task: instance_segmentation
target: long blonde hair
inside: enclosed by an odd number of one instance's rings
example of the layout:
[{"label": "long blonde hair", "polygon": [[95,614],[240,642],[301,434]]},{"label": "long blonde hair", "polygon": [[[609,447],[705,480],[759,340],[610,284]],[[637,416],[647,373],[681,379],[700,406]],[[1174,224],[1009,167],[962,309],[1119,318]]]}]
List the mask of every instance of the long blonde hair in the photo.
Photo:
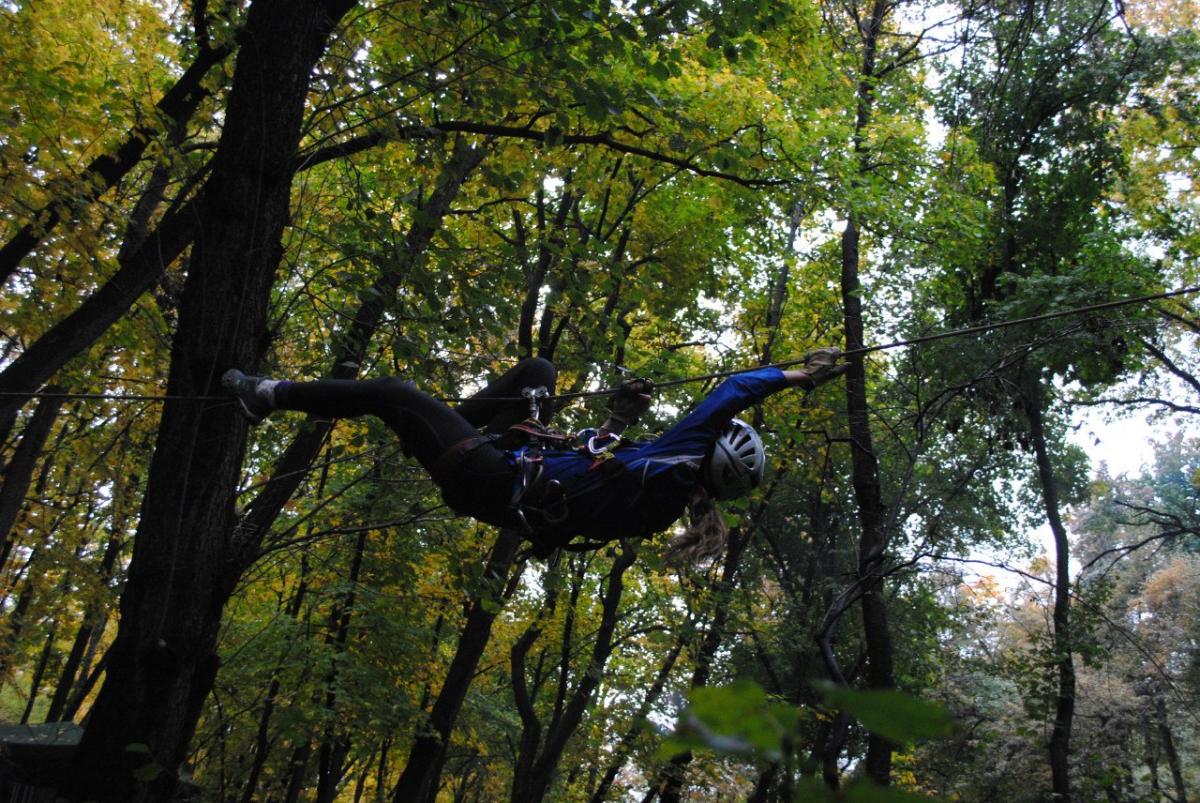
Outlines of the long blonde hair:
[{"label": "long blonde hair", "polygon": [[724,553],[728,536],[728,529],[721,511],[717,508],[715,501],[703,486],[697,486],[689,497],[687,515],[688,523],[684,531],[670,540],[666,552],[668,559],[694,564],[718,558]]}]

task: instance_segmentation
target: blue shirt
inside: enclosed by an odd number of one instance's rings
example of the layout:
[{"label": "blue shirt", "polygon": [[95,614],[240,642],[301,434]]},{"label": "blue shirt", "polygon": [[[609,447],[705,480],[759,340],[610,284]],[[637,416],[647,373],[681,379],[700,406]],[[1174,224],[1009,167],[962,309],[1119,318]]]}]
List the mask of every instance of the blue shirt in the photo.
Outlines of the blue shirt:
[{"label": "blue shirt", "polygon": [[701,466],[710,449],[731,419],[742,411],[788,385],[780,368],[764,368],[731,376],[720,385],[691,412],[655,441],[618,446],[608,464],[597,467],[591,456],[575,451],[544,450],[543,455],[544,481],[559,481],[565,494],[566,518],[561,523],[537,530],[541,537],[560,546],[577,536],[603,541],[629,537],[645,537],[668,527],[681,516],[693,489],[701,483]]}]

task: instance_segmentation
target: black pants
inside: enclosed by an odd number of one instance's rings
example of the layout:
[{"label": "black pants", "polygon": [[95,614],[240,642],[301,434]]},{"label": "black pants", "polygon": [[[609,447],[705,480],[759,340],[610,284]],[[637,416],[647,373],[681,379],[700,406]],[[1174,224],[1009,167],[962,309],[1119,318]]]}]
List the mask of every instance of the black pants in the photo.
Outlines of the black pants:
[{"label": "black pants", "polygon": [[[301,411],[334,419],[372,415],[379,417],[398,435],[406,451],[418,460],[442,489],[446,501],[452,508],[490,523],[509,525],[508,507],[512,492],[513,470],[501,449],[486,440],[461,451],[449,462],[442,459],[453,448],[478,435],[500,434],[529,416],[529,402],[521,396],[523,388],[543,386],[553,394],[557,372],[552,362],[537,357],[523,360],[455,409],[416,388],[413,382],[392,377],[363,380],[325,380],[281,383],[274,391],[278,409]],[[552,404],[542,404],[542,423],[548,423],[552,413]]]}]

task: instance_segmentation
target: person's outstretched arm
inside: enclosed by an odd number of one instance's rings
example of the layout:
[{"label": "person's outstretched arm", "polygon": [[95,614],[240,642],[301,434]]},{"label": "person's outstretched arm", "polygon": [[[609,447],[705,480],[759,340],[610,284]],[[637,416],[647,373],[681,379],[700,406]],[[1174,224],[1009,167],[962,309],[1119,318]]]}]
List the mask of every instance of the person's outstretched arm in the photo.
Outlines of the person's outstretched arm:
[{"label": "person's outstretched arm", "polygon": [[836,364],[842,353],[838,348],[827,347],[814,350],[803,356],[803,368],[783,371],[783,375],[790,385],[807,390],[811,390],[843,374],[849,367],[845,364]]},{"label": "person's outstretched arm", "polygon": [[835,348],[821,348],[805,355],[801,368],[783,371],[776,367],[766,367],[733,375],[727,379],[711,393],[692,411],[660,438],[645,446],[640,454],[647,457],[663,454],[686,454],[703,455],[731,418],[774,393],[793,387],[811,390],[843,374],[848,366],[836,364],[842,352]]}]

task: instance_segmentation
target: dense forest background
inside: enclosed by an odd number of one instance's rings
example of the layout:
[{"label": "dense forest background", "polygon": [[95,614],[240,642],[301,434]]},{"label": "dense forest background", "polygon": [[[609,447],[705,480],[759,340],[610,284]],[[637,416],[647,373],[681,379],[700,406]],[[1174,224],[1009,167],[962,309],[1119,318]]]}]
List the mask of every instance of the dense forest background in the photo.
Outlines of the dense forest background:
[{"label": "dense forest background", "polygon": [[[1200,443],[1193,434],[1200,403],[1199,314],[1193,294],[989,330],[977,327],[1195,286],[1200,245],[1200,38],[1191,0],[405,0],[0,0],[0,434],[4,467],[0,495],[0,713],[7,722],[78,722],[85,731],[59,792],[72,799],[167,800],[183,781],[210,801],[756,800],[1177,801],[1200,796]],[[769,443],[770,479],[752,498],[725,506],[732,532],[725,553],[691,566],[665,559],[665,535],[535,560],[518,536],[449,515],[434,487],[379,422],[277,417],[251,431],[218,386],[227,367],[285,377],[403,375],[445,399],[458,399],[524,355],[553,358],[563,392],[610,388],[626,369],[664,382],[792,359],[818,344],[851,350],[846,381],[774,397],[752,415]],[[1138,473],[1114,475],[1088,457],[1078,422],[1093,413],[1156,415],[1155,458]],[[715,385],[709,380],[664,386],[640,431],[657,432]],[[599,422],[602,396],[561,408],[563,428]],[[976,333],[864,354],[862,347],[958,329]]]}]

